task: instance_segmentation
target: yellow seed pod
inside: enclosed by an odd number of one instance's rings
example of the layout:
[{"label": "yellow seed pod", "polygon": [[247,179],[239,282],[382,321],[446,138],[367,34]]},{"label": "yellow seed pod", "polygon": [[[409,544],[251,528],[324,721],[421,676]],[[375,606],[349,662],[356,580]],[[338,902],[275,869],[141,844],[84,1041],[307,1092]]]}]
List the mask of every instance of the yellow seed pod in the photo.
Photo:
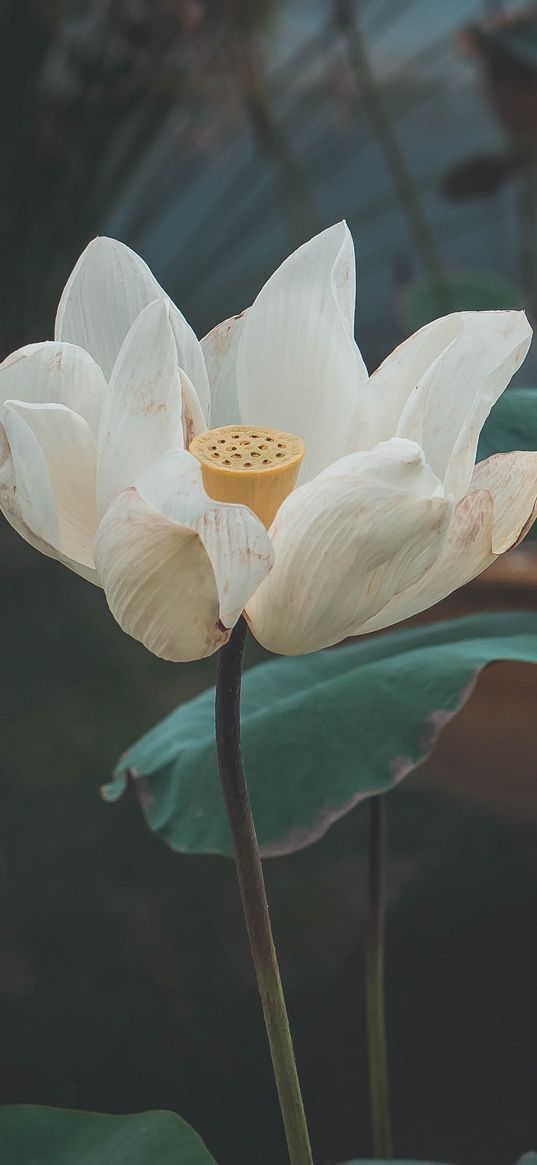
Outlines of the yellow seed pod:
[{"label": "yellow seed pod", "polygon": [[194,438],[189,449],[201,464],[204,486],[210,497],[220,501],[244,504],[254,511],[268,529],[281,504],[294,488],[305,451],[303,440],[291,434],[267,427],[239,425],[210,430]]}]

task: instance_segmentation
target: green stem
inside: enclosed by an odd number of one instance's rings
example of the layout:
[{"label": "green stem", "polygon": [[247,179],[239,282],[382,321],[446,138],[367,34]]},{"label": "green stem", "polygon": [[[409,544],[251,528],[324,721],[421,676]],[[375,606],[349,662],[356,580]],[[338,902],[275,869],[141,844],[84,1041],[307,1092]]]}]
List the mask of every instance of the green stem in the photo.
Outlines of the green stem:
[{"label": "green stem", "polygon": [[240,699],[242,668],[247,626],[242,617],[235,627],[229,641],[219,652],[216,691],[216,733],[219,767],[224,799],[235,850],[236,864],[245,920],[257,978],[291,1164],[296,1165],[312,1165],[312,1156],[277,957],[273,939],[260,855],[241,756],[240,733]]},{"label": "green stem", "polygon": [[370,1098],[374,1152],[376,1159],[388,1159],[393,1157],[385,1019],[384,986],[384,878],[385,856],[385,795],[370,797],[369,804],[368,897],[368,913],[366,967],[366,1001],[370,1087]]}]

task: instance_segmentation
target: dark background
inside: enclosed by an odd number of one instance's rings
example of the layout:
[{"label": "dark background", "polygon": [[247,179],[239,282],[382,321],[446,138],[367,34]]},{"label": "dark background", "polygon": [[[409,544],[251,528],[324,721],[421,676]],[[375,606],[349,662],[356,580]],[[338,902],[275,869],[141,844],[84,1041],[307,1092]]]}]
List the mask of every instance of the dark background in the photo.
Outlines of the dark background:
[{"label": "dark background", "polygon": [[[423,320],[455,307],[525,306],[537,318],[537,194],[534,139],[537,111],[537,20],[534,7],[466,2],[346,3],[150,0],[0,0],[0,237],[0,356],[23,343],[49,337],[57,296],[80,250],[95,233],[114,234],[140,251],[200,334],[247,303],[284,255],[317,230],[345,215],[354,234],[358,265],[358,337],[371,367]],[[283,1165],[285,1152],[232,864],[224,859],[175,856],[147,831],[134,802],[105,806],[98,794],[120,752],[167,710],[214,681],[214,661],[177,667],[156,660],[118,630],[99,591],[30,549],[4,526],[0,527],[2,767],[0,837],[0,1099],[124,1112],[154,1107],[175,1108],[198,1128],[221,1165]],[[499,1165],[536,1146],[537,1014],[537,808],[533,733],[537,678],[522,666],[493,668],[424,770],[391,795],[387,989],[397,1155],[472,1165]],[[309,851],[266,863],[269,893],[318,1165],[370,1154],[362,996],[366,810],[360,807]],[[491,605],[535,605],[534,591],[476,588],[434,615]],[[537,357],[529,358],[520,382],[533,384]],[[502,23],[502,13],[523,13],[516,23]]]}]

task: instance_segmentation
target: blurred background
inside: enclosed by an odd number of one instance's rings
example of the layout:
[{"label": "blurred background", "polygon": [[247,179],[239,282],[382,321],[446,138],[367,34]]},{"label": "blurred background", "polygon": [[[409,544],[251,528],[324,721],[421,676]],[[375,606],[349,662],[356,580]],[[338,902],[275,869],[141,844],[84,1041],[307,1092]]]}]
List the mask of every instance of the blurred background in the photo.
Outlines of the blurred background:
[{"label": "blurred background", "polygon": [[[358,272],[357,338],[371,368],[418,325],[453,308],[524,307],[537,323],[537,6],[469,0],[25,0],[0,0],[0,238],[0,357],[24,343],[49,337],[59,292],[82,247],[97,233],[114,235],[139,250],[200,335],[247,304],[285,254],[322,228],[345,216],[355,237]],[[0,1099],[122,1112],[172,1107],[197,1126],[221,1165],[284,1165],[285,1152],[232,864],[223,859],[175,856],[146,831],[134,802],[105,807],[98,794],[120,752],[165,712],[214,681],[214,662],[174,667],[150,656],[115,626],[100,592],[34,551],[0,526],[0,578],[2,603],[0,893]],[[537,810],[534,733],[537,680],[531,667],[494,667],[482,680],[463,714],[447,729],[435,757],[391,796],[387,990],[397,1155],[472,1165],[503,1165],[537,1144],[534,1091],[537,1074]],[[362,1020],[365,814],[359,807],[314,848],[266,864],[269,891],[318,1165],[371,1154]],[[472,586],[427,616],[437,618],[483,608],[536,607],[532,554],[510,571]],[[536,347],[518,376],[520,385],[537,383]]]}]

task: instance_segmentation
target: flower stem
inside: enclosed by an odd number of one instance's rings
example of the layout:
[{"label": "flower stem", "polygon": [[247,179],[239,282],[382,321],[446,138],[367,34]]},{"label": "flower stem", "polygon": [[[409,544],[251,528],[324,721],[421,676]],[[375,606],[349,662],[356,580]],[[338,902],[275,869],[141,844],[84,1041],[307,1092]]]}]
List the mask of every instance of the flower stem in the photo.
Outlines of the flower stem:
[{"label": "flower stem", "polygon": [[312,1157],[289,1025],[271,926],[261,861],[242,760],[240,741],[240,699],[242,668],[247,626],[242,617],[235,627],[229,641],[219,652],[216,691],[216,733],[219,767],[224,799],[235,850],[236,864],[243,908],[265,1021],[291,1165],[312,1165]]},{"label": "flower stem", "polygon": [[366,1006],[367,1018],[371,1115],[375,1158],[388,1159],[393,1156],[385,1019],[384,986],[384,912],[385,836],[385,794],[369,798],[368,898],[367,948],[366,955]]}]

